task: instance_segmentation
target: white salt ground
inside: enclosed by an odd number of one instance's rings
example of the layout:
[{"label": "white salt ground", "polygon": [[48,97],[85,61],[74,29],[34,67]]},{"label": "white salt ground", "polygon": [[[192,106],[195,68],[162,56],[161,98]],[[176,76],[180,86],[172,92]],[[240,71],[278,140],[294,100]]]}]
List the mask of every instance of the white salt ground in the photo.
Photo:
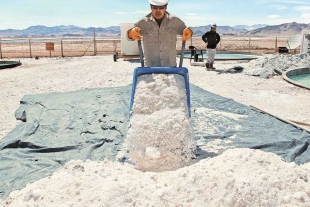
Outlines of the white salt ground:
[{"label": "white salt ground", "polygon": [[283,162],[279,156],[258,150],[246,149],[229,149],[217,157],[201,160],[197,163],[174,171],[167,171],[159,173],[151,172],[142,172],[135,169],[130,165],[106,160],[101,162],[87,161],[70,161],[63,168],[52,175],[28,185],[22,190],[12,192],[7,200],[2,202],[0,206],[7,207],[34,206],[47,207],[51,206],[66,207],[72,206],[76,207],[89,206],[95,207],[110,206],[116,207],[139,206],[184,206],[203,207],[208,206],[212,207],[225,206],[247,206],[256,207],[261,206],[272,207],[276,206],[287,207],[305,207],[310,206],[310,188],[309,181],[310,171],[309,166],[297,166],[296,164]]},{"label": "white salt ground", "polygon": [[[217,157],[204,159],[192,165],[172,171],[167,171],[159,173],[151,172],[142,172],[136,169],[131,165],[108,161],[97,162],[89,161],[71,161],[53,175],[28,185],[23,189],[11,193],[8,199],[0,201],[0,206],[6,207],[35,206],[137,206],[255,206],[264,206],[268,207],[277,206],[298,206],[309,207],[309,189],[310,163],[299,166],[292,163],[286,163],[277,155],[256,150],[244,149],[227,149]],[[121,59],[114,63],[111,56],[96,56],[94,57],[60,58],[22,59],[23,66],[7,70],[1,70],[0,81],[2,85],[0,96],[1,97],[0,108],[1,117],[0,122],[0,139],[4,136],[18,124],[14,117],[14,112],[17,108],[22,97],[27,94],[70,91],[89,88],[123,86],[131,83],[133,71],[140,63],[130,63]],[[254,64],[264,59],[260,59],[249,63],[243,63],[246,69],[241,73],[220,75],[213,71],[206,71],[201,67],[192,67],[188,61],[184,61],[184,66],[189,69],[190,82],[204,89],[247,105],[252,104],[284,118],[301,121],[309,123],[309,90],[299,88],[288,83],[278,76],[274,76],[269,79],[260,78],[244,75],[247,70],[261,70],[257,74],[273,70],[266,70],[266,65],[273,65],[278,68],[282,68],[281,64],[286,65],[291,65],[292,61],[286,62],[268,60],[269,64]],[[220,69],[230,68],[239,63],[234,61],[221,62],[217,61],[214,65]],[[151,148],[146,152],[157,158],[157,151]],[[268,55],[269,59],[281,57]]]}]

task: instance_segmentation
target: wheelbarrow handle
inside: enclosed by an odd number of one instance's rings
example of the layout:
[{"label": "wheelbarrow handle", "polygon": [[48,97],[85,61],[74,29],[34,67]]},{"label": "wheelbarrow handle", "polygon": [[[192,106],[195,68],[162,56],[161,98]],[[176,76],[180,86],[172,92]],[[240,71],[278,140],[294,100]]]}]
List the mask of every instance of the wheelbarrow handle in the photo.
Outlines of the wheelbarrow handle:
[{"label": "wheelbarrow handle", "polygon": [[181,55],[180,58],[179,67],[182,67],[183,63],[183,59],[184,55],[185,45],[186,41],[182,41]]},{"label": "wheelbarrow handle", "polygon": [[140,57],[141,67],[144,67],[144,60],[142,47],[141,42],[141,40],[138,40],[138,44],[139,52]]}]

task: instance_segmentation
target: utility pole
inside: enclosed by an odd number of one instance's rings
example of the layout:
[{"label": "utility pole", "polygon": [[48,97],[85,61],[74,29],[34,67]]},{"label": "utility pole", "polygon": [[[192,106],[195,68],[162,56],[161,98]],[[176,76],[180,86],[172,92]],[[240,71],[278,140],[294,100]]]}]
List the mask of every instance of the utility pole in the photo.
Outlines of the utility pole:
[{"label": "utility pole", "polygon": [[29,39],[29,46],[30,54],[30,58],[32,58],[31,44],[31,39]]},{"label": "utility pole", "polygon": [[98,54],[97,53],[96,39],[96,29],[94,26],[94,55]]},{"label": "utility pole", "polygon": [[64,57],[63,48],[63,39],[61,39],[61,56]]},{"label": "utility pole", "polygon": [[251,41],[251,36],[249,34],[249,52],[250,54]]},{"label": "utility pole", "polygon": [[277,51],[277,38],[276,36],[275,43],[275,54]]}]

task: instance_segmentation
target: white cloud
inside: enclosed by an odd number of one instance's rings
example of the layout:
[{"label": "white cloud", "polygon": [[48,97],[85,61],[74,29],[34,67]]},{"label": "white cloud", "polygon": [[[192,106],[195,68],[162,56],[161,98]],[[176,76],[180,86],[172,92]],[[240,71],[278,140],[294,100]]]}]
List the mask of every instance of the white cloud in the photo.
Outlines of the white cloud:
[{"label": "white cloud", "polygon": [[187,24],[185,25],[193,27],[196,26],[200,26],[210,24],[210,22],[206,22],[206,18],[202,16],[187,15],[182,18],[182,20]]},{"label": "white cloud", "polygon": [[305,13],[301,15],[301,18],[309,22],[310,17],[310,13]]},{"label": "white cloud", "polygon": [[[254,3],[259,4],[267,4],[269,5],[274,3],[274,4],[278,4],[280,5],[275,5],[275,7],[275,8],[279,7],[277,8],[281,9],[281,7],[286,7],[286,9],[289,7],[291,7],[295,5],[310,5],[310,2],[308,1],[304,1],[288,0],[257,0],[255,1],[254,2]],[[270,7],[274,7],[274,6],[270,6]]]},{"label": "white cloud", "polygon": [[281,17],[280,15],[270,15],[266,17],[269,19],[277,19]]},{"label": "white cloud", "polygon": [[283,3],[294,4],[302,4],[309,5],[310,3],[307,1],[295,1],[285,0],[287,1],[283,0],[285,1],[280,0],[279,1]]},{"label": "white cloud", "polygon": [[131,13],[136,14],[148,14],[151,12],[148,10],[138,10],[136,11]]},{"label": "white cloud", "polygon": [[285,10],[289,8],[287,6],[279,5],[272,5],[269,7],[277,10]]},{"label": "white cloud", "polygon": [[187,13],[184,15],[189,16],[197,16],[197,14],[195,13]]},{"label": "white cloud", "polygon": [[297,11],[310,11],[310,6],[299,6],[297,7],[293,8]]},{"label": "white cloud", "polygon": [[117,12],[115,13],[121,15],[128,14],[126,12]]},{"label": "white cloud", "polygon": [[310,13],[306,13],[296,18],[283,18],[269,19],[266,23],[270,25],[277,25],[287,23],[295,22],[300,23],[309,24],[310,14]]}]

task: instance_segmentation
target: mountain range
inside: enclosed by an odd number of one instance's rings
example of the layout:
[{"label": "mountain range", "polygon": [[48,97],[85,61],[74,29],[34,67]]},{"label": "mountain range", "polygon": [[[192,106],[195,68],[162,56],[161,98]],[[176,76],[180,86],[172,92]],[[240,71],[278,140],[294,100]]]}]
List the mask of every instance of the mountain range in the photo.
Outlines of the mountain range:
[{"label": "mountain range", "polygon": [[[291,23],[286,23],[278,25],[274,25],[272,26],[270,25],[260,24],[249,26],[243,25],[239,25],[231,27],[229,26],[218,26],[217,28],[217,32],[224,35],[227,34],[234,35],[267,36],[291,36],[299,34],[301,34],[302,30],[310,30],[310,24],[305,24],[293,22]],[[210,25],[205,26],[195,27],[192,28],[194,32],[195,35],[201,35],[210,30]]]},{"label": "mountain range", "polygon": [[[220,34],[225,35],[240,35],[263,36],[290,36],[302,33],[300,32],[305,29],[310,29],[310,24],[304,24],[293,22],[291,23],[286,23],[278,25],[274,25],[258,24],[250,26],[245,25],[227,26],[218,26],[216,31]],[[50,27],[39,25],[37,26],[32,26],[25,29],[20,30],[12,29],[0,30],[0,38],[9,37],[71,37],[94,36],[94,27],[84,28],[72,25],[66,26],[65,25]],[[121,32],[120,26],[111,26],[105,28],[99,27],[95,28],[96,36],[119,36]],[[210,30],[210,25],[191,27],[195,35],[201,35]]]},{"label": "mountain range", "polygon": [[[67,26],[63,25],[51,27],[49,27],[41,25],[36,25],[38,26],[32,26],[25,29],[19,30],[14,29],[0,30],[0,38],[3,37],[62,37],[74,37],[93,36],[94,34],[94,27],[92,27],[84,28],[72,25]],[[95,31],[97,36],[116,36],[120,34],[120,26],[110,26],[112,27],[100,28],[102,27],[97,27]]]}]

